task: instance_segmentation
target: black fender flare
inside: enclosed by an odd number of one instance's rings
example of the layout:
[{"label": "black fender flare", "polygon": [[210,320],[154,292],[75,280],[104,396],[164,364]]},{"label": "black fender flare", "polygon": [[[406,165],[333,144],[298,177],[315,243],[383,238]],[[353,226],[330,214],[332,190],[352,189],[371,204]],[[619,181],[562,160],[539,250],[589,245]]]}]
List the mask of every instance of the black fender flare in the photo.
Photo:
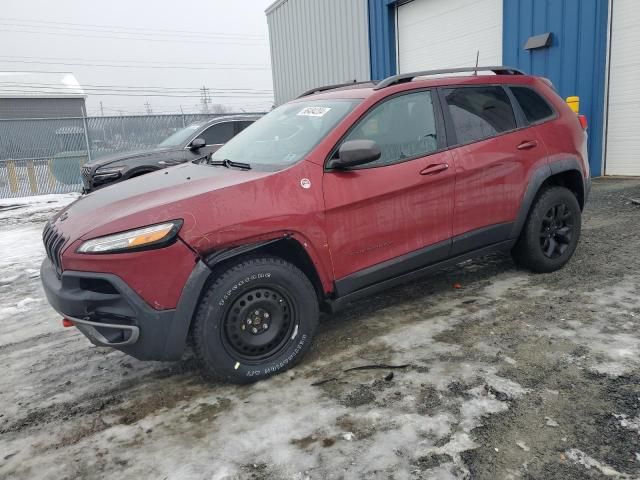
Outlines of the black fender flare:
[{"label": "black fender flare", "polygon": [[179,360],[184,350],[191,323],[207,281],[213,273],[214,268],[222,262],[244,254],[273,243],[290,239],[291,235],[287,234],[285,236],[264,241],[236,246],[217,251],[198,261],[188,278],[184,286],[174,313],[174,318],[169,329],[164,347],[163,360]]},{"label": "black fender flare", "polygon": [[509,239],[516,239],[518,238],[530,211],[533,202],[541,187],[547,179],[562,172],[574,170],[579,171],[583,179],[583,189],[585,202],[589,191],[589,183],[585,180],[585,176],[581,163],[575,158],[568,158],[555,161],[551,163],[543,165],[534,170],[530,178],[515,221]]}]

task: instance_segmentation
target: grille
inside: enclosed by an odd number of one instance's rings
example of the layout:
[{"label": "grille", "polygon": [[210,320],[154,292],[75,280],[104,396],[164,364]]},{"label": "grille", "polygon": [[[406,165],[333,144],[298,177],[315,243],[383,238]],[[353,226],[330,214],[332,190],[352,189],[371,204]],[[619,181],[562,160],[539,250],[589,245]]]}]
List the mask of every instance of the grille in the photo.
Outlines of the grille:
[{"label": "grille", "polygon": [[92,176],[91,167],[86,166],[82,166],[81,169],[81,173],[83,184],[86,188],[90,188],[91,184],[91,178]]},{"label": "grille", "polygon": [[62,272],[62,266],[60,257],[61,249],[66,240],[57,230],[48,223],[47,224],[43,232],[43,241],[48,259],[52,262],[59,277]]}]

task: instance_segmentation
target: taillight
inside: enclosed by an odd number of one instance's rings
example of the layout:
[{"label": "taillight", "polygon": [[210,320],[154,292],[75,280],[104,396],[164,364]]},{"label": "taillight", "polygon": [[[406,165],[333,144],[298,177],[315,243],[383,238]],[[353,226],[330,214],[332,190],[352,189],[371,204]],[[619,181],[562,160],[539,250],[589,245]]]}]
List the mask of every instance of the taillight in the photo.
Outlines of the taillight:
[{"label": "taillight", "polygon": [[585,115],[580,114],[579,113],[578,118],[583,129],[583,130],[587,130],[588,126],[588,124],[587,119]]}]

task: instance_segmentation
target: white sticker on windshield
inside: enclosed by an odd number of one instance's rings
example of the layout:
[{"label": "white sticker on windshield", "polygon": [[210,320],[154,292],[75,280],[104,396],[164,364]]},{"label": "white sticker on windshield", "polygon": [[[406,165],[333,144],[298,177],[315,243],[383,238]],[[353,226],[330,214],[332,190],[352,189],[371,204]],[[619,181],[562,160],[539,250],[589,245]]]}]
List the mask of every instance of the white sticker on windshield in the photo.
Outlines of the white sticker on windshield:
[{"label": "white sticker on windshield", "polygon": [[331,108],[329,107],[313,107],[309,106],[302,109],[297,115],[300,116],[323,117]]}]

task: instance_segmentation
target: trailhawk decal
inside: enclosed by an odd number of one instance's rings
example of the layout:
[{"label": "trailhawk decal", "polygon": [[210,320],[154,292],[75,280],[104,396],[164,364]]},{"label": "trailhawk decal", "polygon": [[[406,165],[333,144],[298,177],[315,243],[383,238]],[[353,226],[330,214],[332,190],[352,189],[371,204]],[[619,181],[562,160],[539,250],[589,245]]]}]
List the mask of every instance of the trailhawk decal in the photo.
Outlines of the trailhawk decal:
[{"label": "trailhawk decal", "polygon": [[258,273],[260,274],[255,274],[248,276],[244,279],[235,284],[227,291],[219,302],[219,306],[224,306],[225,303],[238,288],[252,281],[264,279],[267,279],[271,277],[271,273]]}]

